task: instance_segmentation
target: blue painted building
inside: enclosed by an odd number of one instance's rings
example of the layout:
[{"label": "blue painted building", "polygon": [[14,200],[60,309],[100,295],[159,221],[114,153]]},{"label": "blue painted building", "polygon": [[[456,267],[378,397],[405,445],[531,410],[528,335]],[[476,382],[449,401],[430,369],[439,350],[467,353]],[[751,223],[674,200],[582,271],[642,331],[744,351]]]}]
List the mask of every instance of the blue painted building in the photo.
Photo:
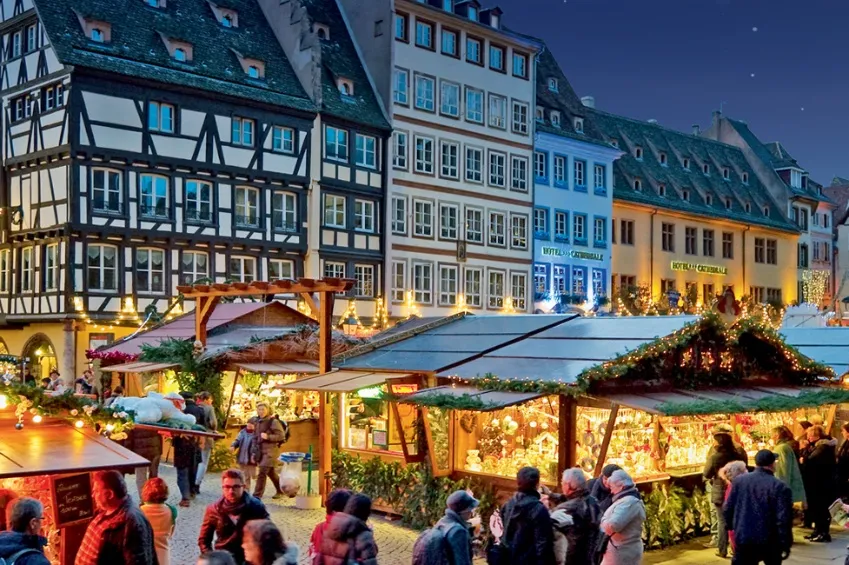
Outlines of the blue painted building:
[{"label": "blue painted building", "polygon": [[533,223],[534,239],[533,283],[534,287],[534,312],[541,313],[562,311],[572,304],[594,304],[600,297],[610,297],[613,162],[623,153],[607,143],[586,116],[586,106],[593,106],[592,98],[578,98],[550,51],[545,48],[537,60],[537,97],[533,171],[535,182]]}]

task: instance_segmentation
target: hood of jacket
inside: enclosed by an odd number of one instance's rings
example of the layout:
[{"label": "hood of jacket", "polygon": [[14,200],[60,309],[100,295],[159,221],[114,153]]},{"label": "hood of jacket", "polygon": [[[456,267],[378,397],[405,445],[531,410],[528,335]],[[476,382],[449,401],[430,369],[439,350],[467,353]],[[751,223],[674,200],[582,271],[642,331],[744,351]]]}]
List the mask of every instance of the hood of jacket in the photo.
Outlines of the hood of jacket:
[{"label": "hood of jacket", "polygon": [[299,548],[294,542],[286,542],[286,549],[283,555],[276,559],[273,563],[273,565],[297,565],[299,558]]},{"label": "hood of jacket", "polygon": [[338,512],[333,515],[325,530],[325,535],[330,539],[336,541],[345,541],[358,535],[369,528],[363,521],[356,517],[342,512]]},{"label": "hood of jacket", "polygon": [[36,549],[43,552],[43,548],[47,543],[47,539],[41,536],[33,535],[10,531],[0,532],[0,557],[7,558],[24,549]]},{"label": "hood of jacket", "polygon": [[821,438],[816,442],[815,446],[820,447],[836,447],[838,442],[836,438]]},{"label": "hood of jacket", "polygon": [[633,497],[640,501],[641,499],[640,493],[636,487],[630,487],[623,490],[613,496],[614,502],[622,499],[628,497]]}]

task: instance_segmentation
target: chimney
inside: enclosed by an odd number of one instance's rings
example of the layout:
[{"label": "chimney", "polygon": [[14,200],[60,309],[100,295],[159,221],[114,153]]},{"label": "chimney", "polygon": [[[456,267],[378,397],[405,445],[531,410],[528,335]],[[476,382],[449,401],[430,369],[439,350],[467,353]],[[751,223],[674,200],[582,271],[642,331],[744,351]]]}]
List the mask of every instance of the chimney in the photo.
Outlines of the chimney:
[{"label": "chimney", "polygon": [[592,96],[583,96],[582,98],[581,96],[581,101],[584,106],[590,108],[595,108],[595,98]]},{"label": "chimney", "polygon": [[692,134],[695,136],[699,136],[701,132],[700,133],[700,128],[699,124],[694,124],[692,127]]},{"label": "chimney", "polygon": [[649,119],[646,121],[650,124],[656,124],[659,122],[655,119]]},{"label": "chimney", "polygon": [[712,122],[715,126],[721,120],[722,116],[722,112],[719,110],[714,110],[712,113]]}]

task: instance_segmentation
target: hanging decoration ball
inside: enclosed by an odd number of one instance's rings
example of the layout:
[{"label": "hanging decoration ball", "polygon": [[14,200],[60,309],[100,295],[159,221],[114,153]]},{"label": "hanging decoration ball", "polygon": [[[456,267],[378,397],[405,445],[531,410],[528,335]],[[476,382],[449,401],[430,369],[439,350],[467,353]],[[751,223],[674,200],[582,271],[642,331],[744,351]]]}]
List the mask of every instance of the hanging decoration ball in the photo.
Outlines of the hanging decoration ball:
[{"label": "hanging decoration ball", "polygon": [[70,412],[71,415],[74,416],[78,415],[78,410],[74,409],[73,408]]},{"label": "hanging decoration ball", "polygon": [[81,428],[84,426],[84,422],[81,420],[77,420],[74,425],[77,428]]},{"label": "hanging decoration ball", "polygon": [[24,424],[20,421],[15,424],[15,429],[19,431],[23,429],[24,428]]},{"label": "hanging decoration ball", "polygon": [[37,414],[33,416],[32,421],[37,424],[42,422],[43,418],[42,417],[40,414]]}]

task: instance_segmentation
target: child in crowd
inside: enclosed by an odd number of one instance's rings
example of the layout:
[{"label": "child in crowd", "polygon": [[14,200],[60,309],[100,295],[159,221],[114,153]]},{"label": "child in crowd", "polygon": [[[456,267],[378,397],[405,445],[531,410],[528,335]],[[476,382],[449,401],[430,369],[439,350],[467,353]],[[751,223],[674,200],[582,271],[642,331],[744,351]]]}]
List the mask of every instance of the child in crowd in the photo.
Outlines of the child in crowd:
[{"label": "child in crowd", "polygon": [[167,503],[169,492],[168,486],[163,479],[157,477],[147,480],[142,490],[142,504],[140,508],[150,523],[153,530],[155,552],[159,565],[170,565],[170,541],[173,535],[176,523],[177,509],[173,506]]},{"label": "child in crowd", "polygon": [[236,452],[238,465],[245,478],[245,491],[250,493],[251,484],[251,480],[256,478],[257,466],[253,446],[255,440],[254,436],[255,430],[255,423],[253,419],[247,421],[246,428],[242,428],[231,446]]}]

